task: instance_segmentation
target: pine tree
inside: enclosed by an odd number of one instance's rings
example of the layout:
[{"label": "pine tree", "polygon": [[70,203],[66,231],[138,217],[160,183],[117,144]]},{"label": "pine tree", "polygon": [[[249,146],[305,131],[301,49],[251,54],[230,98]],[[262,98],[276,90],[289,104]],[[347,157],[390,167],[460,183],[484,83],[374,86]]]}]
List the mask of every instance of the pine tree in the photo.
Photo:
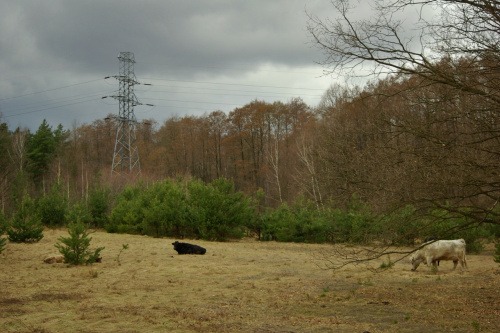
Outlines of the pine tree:
[{"label": "pine tree", "polygon": [[31,243],[40,241],[43,237],[43,232],[44,228],[38,215],[37,215],[35,206],[29,195],[25,192],[21,203],[17,211],[12,218],[11,225],[7,232],[9,240],[13,242],[22,242]]},{"label": "pine tree", "polygon": [[64,257],[65,262],[73,265],[90,264],[96,262],[100,255],[100,253],[105,247],[99,247],[93,251],[89,249],[92,238],[90,238],[88,230],[85,224],[80,222],[71,224],[68,232],[70,237],[59,237],[57,241],[61,242],[54,245]]},{"label": "pine tree", "polygon": [[9,160],[9,154],[7,153],[11,146],[11,140],[7,124],[0,121],[0,151],[4,152],[0,155],[0,175],[6,175],[8,171],[10,161]]},{"label": "pine tree", "polygon": [[59,179],[53,183],[50,189],[48,194],[43,194],[43,196],[38,199],[37,210],[43,225],[50,227],[53,226],[62,226],[66,223],[66,218],[68,201],[66,197],[63,193],[62,186],[63,186],[62,181]]},{"label": "pine tree", "polygon": [[39,185],[42,181],[43,177],[48,171],[48,169],[54,155],[56,147],[56,142],[50,126],[47,124],[45,118],[35,134],[31,135],[28,144],[27,159],[28,157],[28,169],[30,172],[35,183]]}]

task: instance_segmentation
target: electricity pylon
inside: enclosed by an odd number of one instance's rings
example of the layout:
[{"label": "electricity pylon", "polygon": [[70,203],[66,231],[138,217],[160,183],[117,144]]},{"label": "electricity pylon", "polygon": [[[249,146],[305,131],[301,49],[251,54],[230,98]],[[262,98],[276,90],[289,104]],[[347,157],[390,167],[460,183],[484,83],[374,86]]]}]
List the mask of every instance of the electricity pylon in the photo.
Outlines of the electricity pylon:
[{"label": "electricity pylon", "polygon": [[136,170],[140,174],[140,163],[135,130],[137,122],[134,112],[134,106],[141,105],[138,101],[134,93],[134,85],[138,84],[134,72],[134,62],[135,64],[134,54],[130,52],[120,52],[118,59],[120,60],[119,71],[119,76],[114,76],[119,82],[119,90],[118,95],[110,96],[119,101],[119,114],[117,118],[119,122],[117,132],[115,143],[111,173],[121,174],[121,172],[128,171],[131,173]]}]

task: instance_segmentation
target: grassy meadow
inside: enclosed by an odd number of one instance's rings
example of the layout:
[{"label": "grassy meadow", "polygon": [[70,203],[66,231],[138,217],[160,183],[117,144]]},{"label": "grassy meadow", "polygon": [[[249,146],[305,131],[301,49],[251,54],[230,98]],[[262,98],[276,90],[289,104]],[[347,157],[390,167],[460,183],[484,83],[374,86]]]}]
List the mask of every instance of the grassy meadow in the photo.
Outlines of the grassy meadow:
[{"label": "grassy meadow", "polygon": [[[68,237],[66,230],[46,229],[41,242],[30,244],[8,243],[0,258],[0,332],[122,332],[372,332],[500,332],[500,266],[493,261],[491,245],[480,255],[468,255],[468,272],[452,271],[453,262],[441,262],[439,274],[431,274],[425,264],[412,273],[408,259],[401,260],[388,270],[376,273],[363,266],[351,266],[335,271],[322,269],[322,254],[332,252],[332,245],[261,242],[251,239],[225,243],[185,240],[207,248],[207,255],[177,255],[171,244],[174,239],[96,232],[92,234],[91,248],[104,246],[102,263],[85,266],[69,266],[63,263],[45,264],[43,258],[59,254],[54,246],[60,236]],[[379,267],[382,261],[372,263],[373,267]],[[128,244],[128,249],[123,250],[123,244]]]}]

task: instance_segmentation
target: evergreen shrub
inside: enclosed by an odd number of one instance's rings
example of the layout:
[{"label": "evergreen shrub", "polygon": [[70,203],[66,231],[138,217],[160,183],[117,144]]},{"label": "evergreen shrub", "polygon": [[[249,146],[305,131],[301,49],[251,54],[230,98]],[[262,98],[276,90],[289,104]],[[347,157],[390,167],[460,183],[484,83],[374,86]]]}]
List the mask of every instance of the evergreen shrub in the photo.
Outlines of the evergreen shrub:
[{"label": "evergreen shrub", "polygon": [[23,197],[22,201],[17,210],[12,217],[10,227],[7,231],[9,240],[13,242],[22,242],[31,243],[40,241],[43,237],[44,226],[42,225],[41,220],[37,213],[34,203],[26,192]]},{"label": "evergreen shrub", "polygon": [[[464,239],[466,243],[466,251],[469,253],[479,253],[484,247],[483,239],[487,238],[489,235],[488,229],[482,225],[473,224],[466,216],[468,214],[451,214],[450,212],[443,209],[437,209],[430,212],[429,222],[428,220],[425,225],[430,225],[428,232],[429,235],[433,235],[439,239]],[[465,228],[462,226],[468,226],[469,226]]]},{"label": "evergreen shrub", "polygon": [[194,237],[195,235],[193,226],[189,224],[189,220],[187,217],[188,208],[187,199],[187,192],[185,186],[179,181],[166,180],[155,184],[148,194],[150,204],[149,209],[144,210],[144,217],[142,225],[143,233],[155,237],[160,237],[164,236],[177,238]]},{"label": "evergreen shrub", "polygon": [[71,224],[80,222],[89,225],[92,223],[93,219],[91,213],[83,201],[74,204],[68,211],[65,217],[66,220]]},{"label": "evergreen shrub", "polygon": [[108,215],[110,206],[109,203],[111,198],[110,197],[111,190],[107,187],[103,187],[97,186],[90,194],[88,205],[92,218],[92,223],[94,227],[103,228],[108,221]]},{"label": "evergreen shrub", "polygon": [[90,264],[96,262],[100,255],[100,253],[105,247],[100,247],[94,250],[89,250],[91,239],[90,234],[86,225],[81,222],[71,224],[68,231],[70,237],[59,237],[58,240],[61,243],[56,243],[55,246],[64,257],[65,262],[73,265]]},{"label": "evergreen shrub", "polygon": [[62,192],[62,182],[56,181],[51,187],[48,194],[44,195],[38,200],[37,205],[37,211],[43,225],[51,227],[62,226],[66,224],[66,220],[65,218],[67,211],[68,203],[67,199]]},{"label": "evergreen shrub", "polygon": [[319,210],[312,201],[303,198],[299,198],[290,206],[283,204],[275,209],[268,209],[261,215],[262,225],[262,240],[274,240],[282,242],[295,242],[318,243],[328,242],[332,240],[332,229],[333,221],[327,210]]},{"label": "evergreen shrub", "polygon": [[244,226],[247,221],[257,218],[250,199],[245,197],[242,193],[234,190],[234,182],[221,178],[209,184],[193,179],[184,182],[180,179],[175,181],[169,179],[159,182],[148,188],[141,186],[129,186],[117,197],[116,204],[111,213],[110,219],[105,225],[105,229],[109,232],[116,232],[139,233],[156,237],[199,238],[209,240],[217,240],[221,241],[233,238],[241,238],[244,234]]},{"label": "evergreen shrub", "polygon": [[242,238],[244,234],[244,226],[247,221],[255,218],[255,210],[251,204],[251,200],[243,195],[243,193],[235,191],[233,182],[224,178],[220,178],[207,185],[200,180],[190,180],[187,185],[188,193],[188,216],[189,224],[195,228],[195,233],[199,238],[207,240],[225,241],[232,238],[237,239]]},{"label": "evergreen shrub", "polygon": [[144,217],[144,210],[150,209],[149,208],[150,203],[147,196],[145,195],[147,190],[140,185],[136,186],[127,185],[121,193],[117,197],[115,206],[110,215],[110,219],[105,226],[106,231],[112,233],[119,233],[142,234],[142,224]]}]

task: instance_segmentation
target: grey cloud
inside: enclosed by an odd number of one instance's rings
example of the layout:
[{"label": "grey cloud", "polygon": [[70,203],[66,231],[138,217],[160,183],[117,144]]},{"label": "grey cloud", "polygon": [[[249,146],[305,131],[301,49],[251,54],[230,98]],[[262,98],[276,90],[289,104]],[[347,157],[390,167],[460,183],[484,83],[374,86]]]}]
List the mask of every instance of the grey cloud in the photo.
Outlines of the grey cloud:
[{"label": "grey cloud", "polygon": [[[70,85],[118,74],[119,63],[117,57],[122,50],[135,53],[137,77],[195,81],[220,81],[235,84],[300,87],[307,81],[311,88],[327,88],[326,79],[314,80],[322,70],[313,63],[322,56],[319,51],[308,45],[305,8],[326,13],[331,4],[325,0],[232,1],[228,0],[194,1],[134,1],[130,0],[96,1],[53,1],[7,0],[0,3],[0,111],[11,126],[25,125],[35,129],[45,117],[53,126],[60,122],[68,129],[72,121],[89,122],[117,109],[109,100],[97,101],[99,93],[108,94],[117,87],[117,82],[112,79],[106,81],[74,86]],[[137,93],[139,98],[159,98],[156,109],[144,113],[144,117],[152,117],[160,121],[171,114],[198,113],[223,108],[227,111],[258,98],[271,100],[272,90],[267,88],[260,89],[240,88],[244,92],[218,91],[197,90],[197,94],[181,94],[178,90],[190,91],[187,84],[176,83],[177,88],[157,87],[158,93]],[[78,100],[92,94],[92,102],[71,104],[65,100]],[[300,90],[289,90],[283,99],[301,95]],[[47,90],[47,92],[14,99],[9,98]],[[47,105],[37,110],[31,105]],[[306,101],[313,106],[317,98]],[[52,90],[67,85],[68,89]],[[218,101],[225,103],[217,106]]]}]

